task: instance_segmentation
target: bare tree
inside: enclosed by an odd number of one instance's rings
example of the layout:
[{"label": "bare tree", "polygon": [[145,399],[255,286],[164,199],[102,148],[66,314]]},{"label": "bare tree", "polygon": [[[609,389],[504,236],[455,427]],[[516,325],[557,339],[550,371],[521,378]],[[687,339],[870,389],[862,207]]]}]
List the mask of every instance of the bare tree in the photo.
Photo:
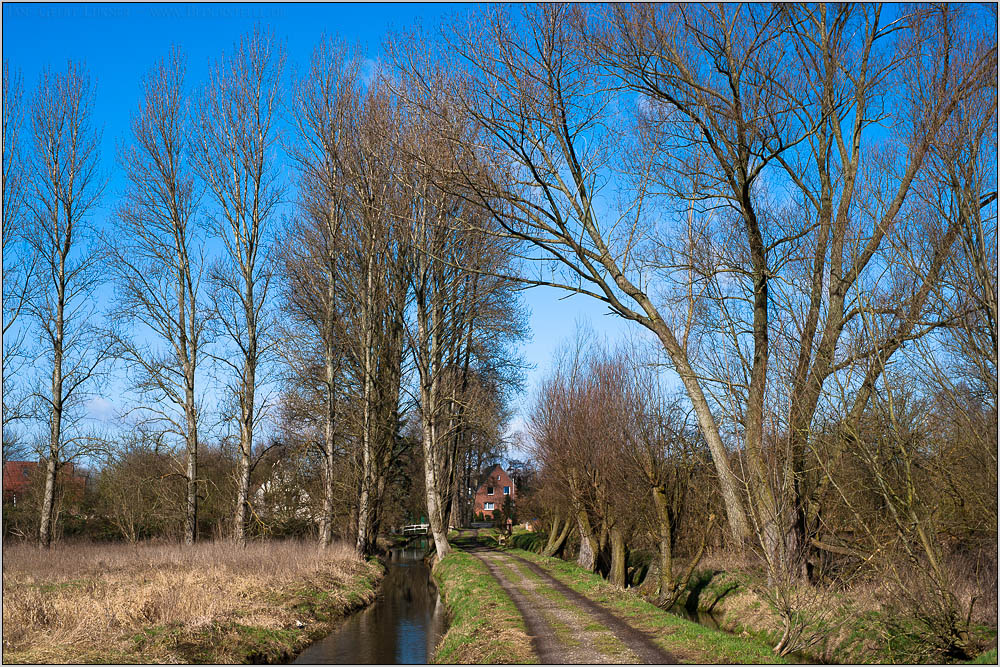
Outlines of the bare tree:
[{"label": "bare tree", "polygon": [[351,139],[347,163],[350,176],[350,202],[354,215],[347,235],[352,241],[345,248],[345,262],[351,279],[346,285],[348,344],[351,374],[360,400],[358,419],[358,497],[356,550],[366,556],[373,553],[381,521],[382,505],[391,464],[400,455],[400,399],[405,340],[404,325],[409,296],[407,271],[410,265],[411,241],[399,221],[405,217],[410,201],[404,186],[406,164],[400,150],[400,126],[404,121],[397,102],[378,81],[362,97],[355,135]]},{"label": "bare tree", "polygon": [[319,348],[324,409],[322,445],[325,485],[319,540],[326,545],[332,537],[333,483],[336,450],[347,450],[356,468],[356,549],[365,557],[374,551],[389,468],[399,451],[399,400],[403,353],[403,321],[406,305],[406,245],[395,224],[406,202],[401,193],[395,137],[400,119],[393,100],[377,83],[365,90],[361,78],[361,58],[339,43],[327,42],[315,51],[309,76],[301,83],[297,117],[304,142],[291,150],[300,168],[303,218],[293,224],[285,254],[291,308],[308,327]]},{"label": "bare tree", "polygon": [[[323,405],[319,446],[323,462],[323,508],[320,517],[320,544],[325,547],[332,543],[337,441],[344,427],[344,329],[341,325],[343,228],[351,212],[347,203],[343,154],[357,109],[360,62],[343,45],[333,41],[324,41],[314,50],[309,71],[298,85],[295,116],[300,140],[288,150],[299,168],[300,216],[293,220],[283,244],[282,263],[287,291],[285,306],[301,332],[301,344],[290,345],[285,359],[291,364],[292,382],[300,385],[316,376],[308,367],[315,366],[320,371],[315,379]],[[316,360],[308,351],[317,349],[322,352]]]},{"label": "bare tree", "polygon": [[35,393],[49,430],[45,452],[46,474],[38,537],[43,548],[51,545],[56,479],[60,466],[75,455],[87,441],[74,417],[110,351],[98,338],[94,322],[93,292],[100,281],[100,254],[86,245],[91,231],[88,218],[105,185],[97,173],[99,134],[91,125],[94,90],[88,74],[81,66],[70,62],[65,72],[43,71],[29,111],[33,144],[29,163],[27,208],[29,217],[25,238],[35,260],[37,291],[26,304],[27,312],[38,326],[42,346],[37,368],[50,367],[49,388]]},{"label": "bare tree", "polygon": [[186,464],[183,468],[187,483],[184,540],[191,545],[197,538],[197,470],[199,409],[196,382],[201,354],[205,343],[206,310],[200,296],[203,263],[196,219],[198,200],[191,169],[187,161],[187,105],[183,92],[185,68],[184,56],[175,47],[166,60],[157,64],[142,82],[144,99],[132,122],[131,143],[123,148],[118,159],[129,183],[116,213],[114,230],[107,237],[118,294],[114,319],[139,323],[163,348],[141,343],[129,333],[115,335],[117,353],[133,371],[141,395],[153,402],[142,405],[143,420],[162,424],[166,431],[177,435],[184,444]]},{"label": "bare tree", "polygon": [[271,243],[270,224],[281,195],[275,169],[279,83],[284,61],[283,50],[273,35],[258,27],[240,39],[233,52],[214,66],[202,96],[195,142],[195,163],[217,206],[212,215],[215,233],[225,245],[225,257],[210,270],[215,317],[233,349],[216,357],[231,372],[239,450],[236,485],[237,491],[233,536],[238,544],[245,544],[250,499],[249,495],[254,437],[269,405],[258,393],[266,363],[274,349],[269,336],[273,322],[267,311],[272,277],[270,263]]},{"label": "bare tree", "polygon": [[21,131],[24,119],[23,94],[20,73],[10,71],[8,60],[3,61],[3,212],[2,237],[3,259],[3,386],[2,451],[3,461],[20,456],[25,448],[15,425],[26,417],[27,401],[19,380],[24,364],[26,331],[22,324],[15,327],[30,294],[31,280],[31,256],[26,252],[22,237],[24,230],[24,207],[27,188]]},{"label": "bare tree", "polygon": [[[433,61],[419,38],[408,36],[396,40],[394,93],[405,103],[405,130],[397,141],[407,158],[399,177],[405,186],[406,208],[400,219],[411,249],[406,274],[412,296],[412,317],[406,322],[406,336],[416,371],[416,397],[422,437],[427,508],[438,559],[445,557],[450,549],[447,533],[458,488],[460,468],[459,453],[467,418],[468,402],[475,392],[469,391],[474,373],[486,367],[485,360],[505,352],[505,346],[520,335],[517,309],[506,308],[498,297],[511,290],[509,243],[496,234],[496,224],[470,203],[460,172],[476,173],[484,168],[473,153],[456,153],[451,147],[471,139],[469,123],[452,109],[446,91],[457,84]],[[481,342],[492,335],[494,345]],[[412,67],[414,59],[420,59],[420,65]]]},{"label": "bare tree", "polygon": [[[643,251],[648,234],[643,216],[646,190],[615,212],[608,207],[618,181],[611,175],[622,171],[624,139],[622,124],[614,118],[614,88],[588,60],[575,29],[572,8],[550,5],[524,10],[517,30],[506,10],[488,10],[462,30],[455,30],[437,56],[450,65],[459,82],[446,87],[453,97],[448,108],[464,113],[477,132],[464,138],[450,137],[450,149],[475,153],[484,168],[459,170],[454,180],[467,190],[465,197],[482,208],[507,238],[524,242],[521,251],[525,266],[519,278],[528,284],[547,285],[590,296],[607,304],[612,312],[647,327],[662,342],[687,389],[716,465],[732,534],[740,539],[750,534],[739,486],[701,383],[689,359],[687,333],[672,324],[651,297],[649,281],[654,272]],[[412,78],[427,91],[438,80],[423,73]],[[403,67],[420,72],[423,65],[412,59],[403,59]],[[438,117],[432,126],[440,130],[451,128],[446,118]],[[435,114],[432,105],[424,105],[425,113]]]},{"label": "bare tree", "polygon": [[[464,208],[461,202],[435,186],[427,173],[419,173],[413,182],[410,228],[413,257],[409,273],[413,295],[414,317],[407,330],[419,382],[419,406],[424,454],[427,507],[438,558],[443,558],[450,550],[447,535],[457,480],[459,441],[457,434],[463,425],[475,343],[484,330],[499,328],[489,324],[491,320],[505,319],[504,313],[487,310],[491,295],[510,288],[507,280],[483,274],[498,275],[507,261],[504,249],[495,245],[491,237],[478,231],[481,221],[466,216],[475,215],[475,209]],[[437,149],[432,143],[421,143],[418,155],[431,162]]]}]

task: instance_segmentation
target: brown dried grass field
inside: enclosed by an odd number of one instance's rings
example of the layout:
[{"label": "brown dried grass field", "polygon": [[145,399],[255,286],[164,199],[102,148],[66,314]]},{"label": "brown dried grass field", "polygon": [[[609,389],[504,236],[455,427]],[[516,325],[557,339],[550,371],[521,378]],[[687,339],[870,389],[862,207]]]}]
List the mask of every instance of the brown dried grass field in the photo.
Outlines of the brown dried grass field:
[{"label": "brown dried grass field", "polygon": [[48,552],[25,544],[3,547],[3,662],[55,663],[68,662],[240,663],[245,662],[272,662],[288,658],[317,637],[323,635],[344,613],[371,601],[383,569],[377,562],[362,561],[346,543],[322,551],[313,542],[254,542],[243,549],[226,542],[204,543],[191,547],[174,544],[104,545],[90,544],[59,544]]}]

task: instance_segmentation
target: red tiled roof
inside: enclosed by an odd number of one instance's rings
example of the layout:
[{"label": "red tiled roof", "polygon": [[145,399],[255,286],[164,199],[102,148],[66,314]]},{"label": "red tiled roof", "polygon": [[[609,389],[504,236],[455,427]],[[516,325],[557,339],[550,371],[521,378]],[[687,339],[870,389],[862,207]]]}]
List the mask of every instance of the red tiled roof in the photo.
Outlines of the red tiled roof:
[{"label": "red tiled roof", "polygon": [[37,462],[25,461],[8,461],[3,464],[3,482],[2,487],[4,493],[11,492],[20,493],[27,489],[29,482],[29,477],[34,467],[38,465]]},{"label": "red tiled roof", "polygon": [[481,489],[486,486],[487,486],[489,482],[494,481],[494,476],[498,471],[509,477],[508,473],[504,470],[500,464],[495,464],[488,474],[487,473],[480,484],[478,488]]},{"label": "red tiled roof", "polygon": [[[4,494],[13,493],[19,494],[25,492],[30,485],[31,477],[39,463],[34,461],[8,461],[3,464],[3,481],[2,488]],[[77,487],[82,490],[86,479],[75,474],[75,466],[73,462],[67,462],[60,466],[60,478],[73,487]]]}]

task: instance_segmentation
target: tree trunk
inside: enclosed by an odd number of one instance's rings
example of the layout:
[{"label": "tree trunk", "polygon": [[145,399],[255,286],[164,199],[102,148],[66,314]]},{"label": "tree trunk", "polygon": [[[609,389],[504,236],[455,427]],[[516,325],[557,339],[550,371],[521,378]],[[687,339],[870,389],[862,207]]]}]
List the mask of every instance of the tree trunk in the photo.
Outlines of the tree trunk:
[{"label": "tree trunk", "polygon": [[187,455],[185,525],[185,544],[192,545],[198,540],[197,483],[197,452],[189,445]]},{"label": "tree trunk", "polygon": [[39,542],[41,547],[47,548],[51,546],[56,480],[58,468],[56,461],[56,453],[50,450],[50,455],[46,464],[46,474],[39,532]]},{"label": "tree trunk", "polygon": [[237,468],[237,502],[233,530],[233,539],[238,546],[246,546],[246,530],[248,518],[250,472],[251,457],[242,446]]},{"label": "tree trunk", "polygon": [[[54,338],[53,352],[52,393],[52,410],[50,420],[50,432],[49,455],[46,467],[46,475],[39,529],[39,544],[44,548],[49,548],[51,544],[55,494],[61,444],[61,433],[63,410],[63,377],[62,373],[63,349],[63,325],[64,289],[60,286],[57,290],[56,334]],[[60,267],[64,266],[64,262],[60,262]]]},{"label": "tree trunk", "polygon": [[653,487],[652,492],[657,521],[659,558],[658,573],[658,588],[657,603],[662,606],[666,602],[666,598],[672,593],[674,586],[672,550],[672,528],[667,499],[666,490],[661,484]]},{"label": "tree trunk", "polygon": [[[337,385],[339,365],[338,350],[335,340],[335,323],[337,302],[335,284],[337,277],[336,256],[327,267],[328,272],[323,326],[325,375],[324,379],[326,399],[325,404],[323,452],[323,503],[319,539],[320,546],[325,549],[333,542],[334,487],[334,476],[337,415]],[[336,229],[331,227],[329,231],[331,238],[336,238]]]},{"label": "tree trunk", "polygon": [[654,321],[653,329],[670,355],[675,368],[683,383],[698,421],[699,427],[706,440],[718,477],[731,534],[736,544],[740,545],[752,535],[739,488],[739,481],[729,464],[729,455],[719,433],[718,426],[703,392],[697,376],[688,361],[685,353],[669,328],[660,321]]},{"label": "tree trunk", "polygon": [[[178,347],[180,355],[179,362],[184,374],[184,410],[186,422],[186,483],[185,528],[184,537],[186,545],[192,545],[198,540],[197,490],[198,435],[196,398],[195,394],[197,354],[198,356],[197,304],[193,286],[189,286],[191,282],[191,271],[187,256],[187,250],[182,232],[176,236],[175,247],[180,261],[177,274],[178,296]],[[176,214],[173,218],[175,231],[183,229]],[[189,295],[191,303],[189,308],[188,299]]]},{"label": "tree trunk", "polygon": [[552,531],[550,533],[548,542],[542,554],[543,556],[552,557],[559,557],[564,549],[566,541],[573,525],[571,516],[568,516],[561,520],[562,526],[561,530],[558,530],[560,521],[560,517],[556,517],[553,521]]},{"label": "tree trunk", "polygon": [[332,448],[327,448],[323,453],[323,502],[320,526],[319,542],[322,549],[330,546],[333,540],[334,487],[335,460]]},{"label": "tree trunk", "polygon": [[442,516],[443,504],[438,485],[438,479],[440,471],[436,470],[436,466],[433,446],[429,446],[429,435],[425,429],[424,453],[425,459],[425,479],[428,515],[431,532],[435,545],[438,562],[450,552],[450,546],[447,539],[447,527]]},{"label": "tree trunk", "polygon": [[361,494],[359,498],[358,509],[358,522],[355,549],[359,556],[366,557],[370,554],[373,541],[372,534],[372,518],[373,513],[372,500],[372,494],[367,483],[363,482]]},{"label": "tree trunk", "polygon": [[581,568],[591,572],[595,572],[596,562],[595,540],[589,518],[585,509],[580,508],[577,512],[577,523],[581,542],[580,551],[578,556],[577,563]]},{"label": "tree trunk", "polygon": [[626,545],[623,532],[617,524],[609,529],[611,556],[611,566],[609,580],[613,585],[623,588],[626,586]]},{"label": "tree trunk", "polygon": [[662,586],[662,580],[659,573],[661,568],[660,564],[660,560],[654,560],[650,565],[643,580],[639,586],[639,590],[643,596],[658,596]]},{"label": "tree trunk", "polygon": [[193,382],[189,381],[186,388],[185,403],[185,408],[187,423],[187,446],[185,528],[185,544],[190,545],[194,544],[198,537],[197,492],[197,429],[196,416],[194,412],[194,393]]}]

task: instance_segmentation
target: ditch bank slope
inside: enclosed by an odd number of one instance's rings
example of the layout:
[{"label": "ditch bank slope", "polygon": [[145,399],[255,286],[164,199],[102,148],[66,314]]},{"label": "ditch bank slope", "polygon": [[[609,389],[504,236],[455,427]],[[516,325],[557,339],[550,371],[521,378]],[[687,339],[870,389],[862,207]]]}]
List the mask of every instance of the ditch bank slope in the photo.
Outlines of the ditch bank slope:
[{"label": "ditch bank slope", "polygon": [[187,547],[179,545],[58,545],[41,560],[37,548],[16,546],[4,548],[3,599],[3,659],[5,663],[270,663],[286,661],[313,641],[326,635],[345,615],[372,602],[384,570],[380,562],[359,560],[347,544],[321,550],[312,542],[260,542],[241,549],[229,543],[208,543]]}]

